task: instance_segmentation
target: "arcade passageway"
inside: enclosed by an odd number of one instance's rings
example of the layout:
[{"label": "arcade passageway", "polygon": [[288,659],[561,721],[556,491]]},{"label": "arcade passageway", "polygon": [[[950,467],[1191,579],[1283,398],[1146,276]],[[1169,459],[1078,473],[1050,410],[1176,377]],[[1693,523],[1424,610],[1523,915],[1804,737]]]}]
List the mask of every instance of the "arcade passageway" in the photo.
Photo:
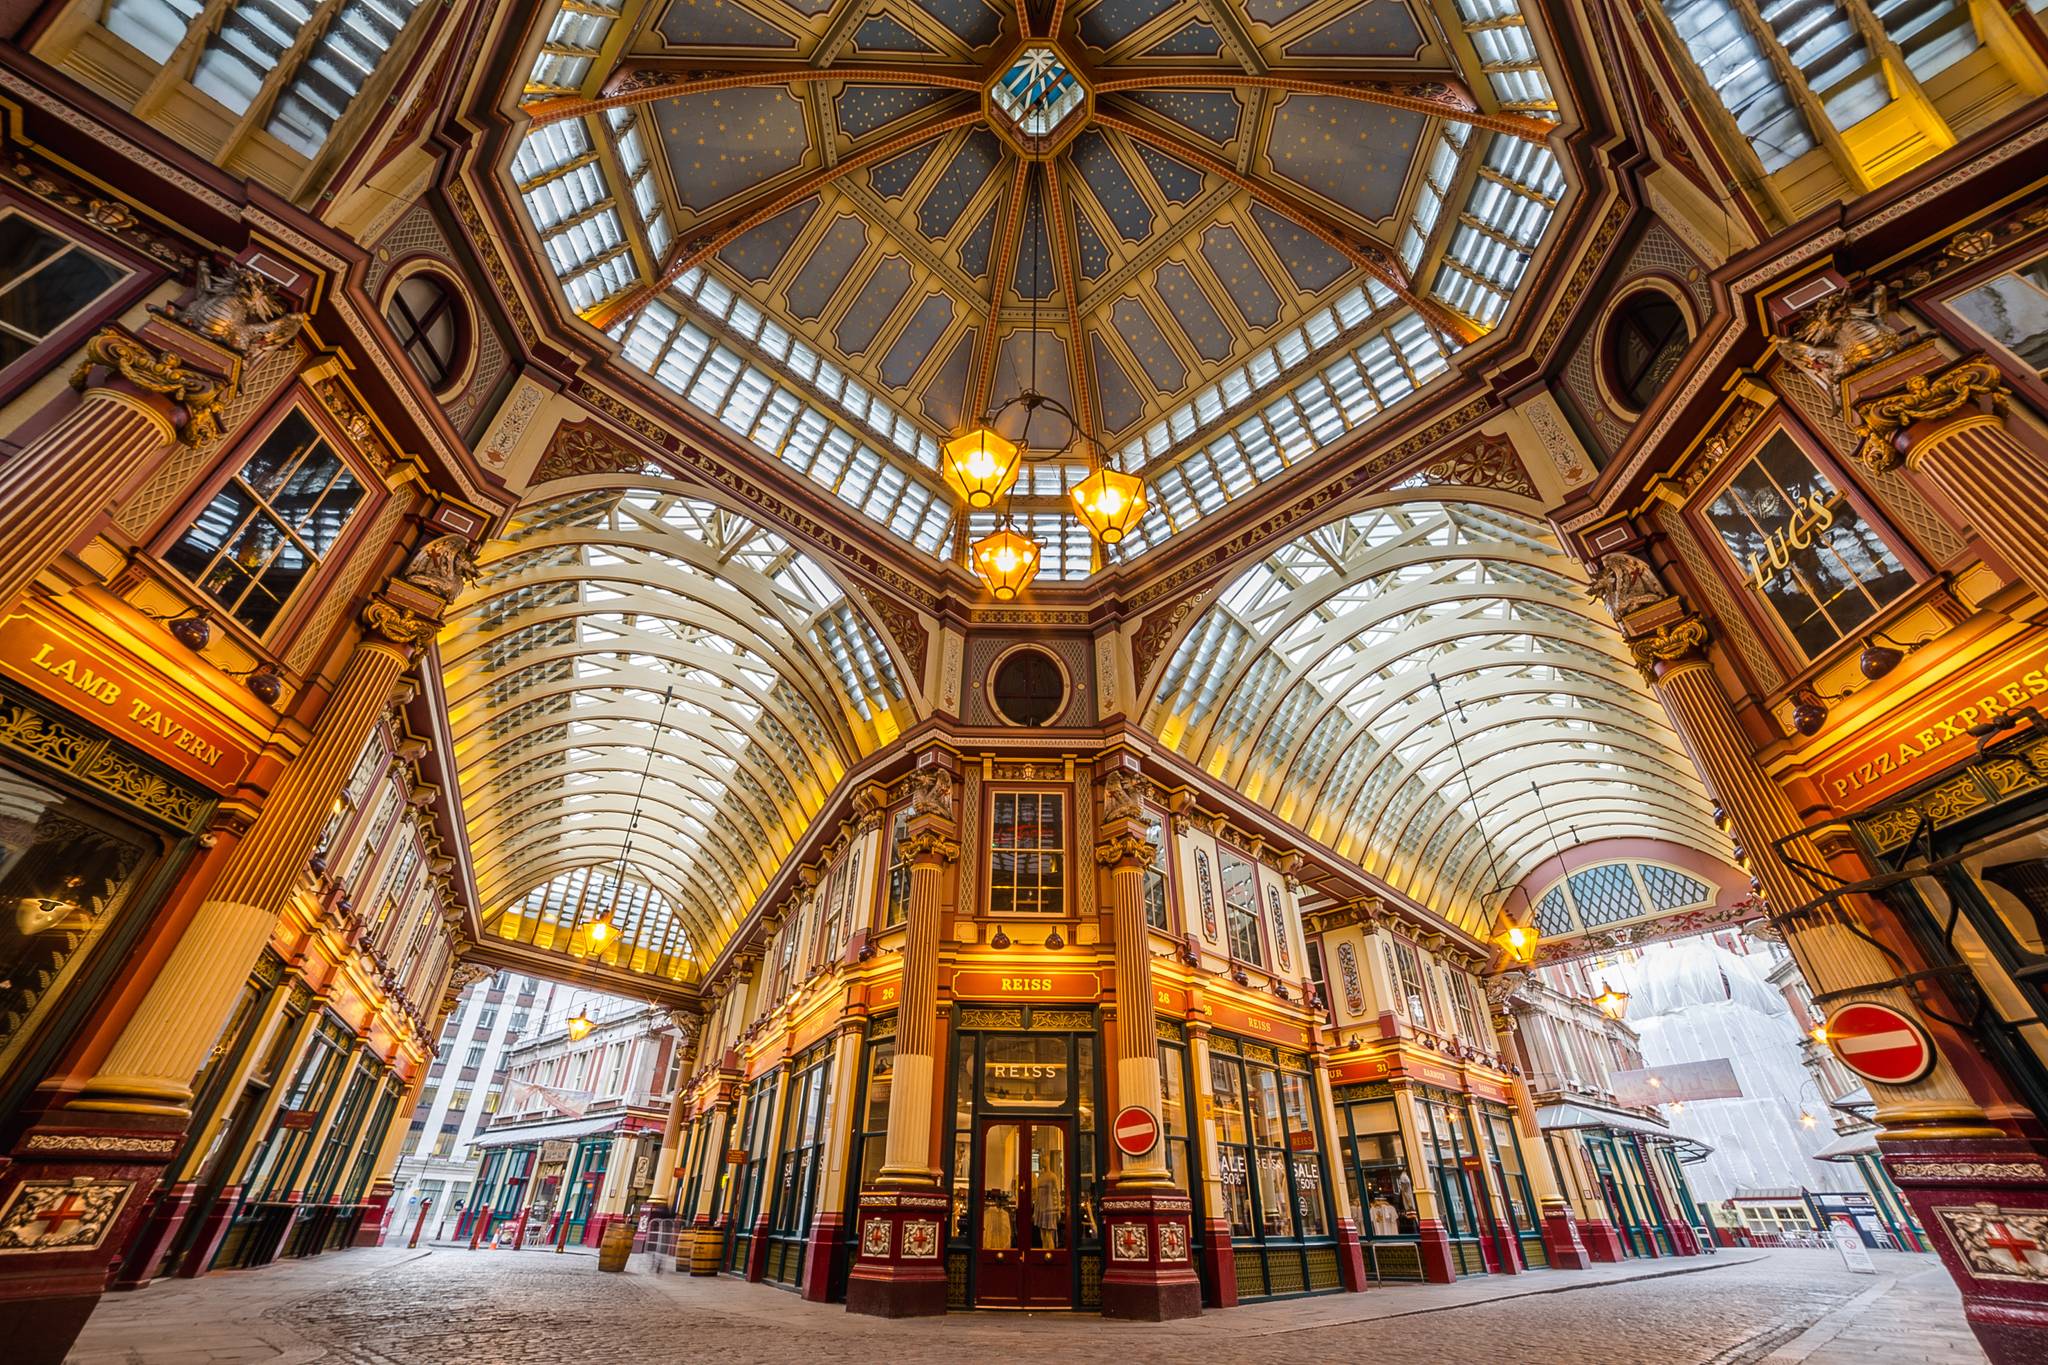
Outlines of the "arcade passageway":
[{"label": "arcade passageway", "polygon": [[901,1365],[958,1360],[1173,1362],[1400,1360],[1423,1365],[1494,1365],[1505,1360],[1567,1365],[1744,1365],[1978,1365],[1984,1358],[1963,1322],[1959,1294],[1933,1258],[1878,1252],[1875,1276],[1851,1275],[1833,1251],[1734,1251],[1676,1262],[1627,1262],[1577,1274],[1549,1272],[1264,1304],[1170,1324],[1134,1325],[1076,1313],[983,1313],[892,1321],[846,1313],[840,1305],[806,1303],[778,1289],[656,1272],[651,1256],[635,1255],[625,1275],[598,1274],[593,1255],[542,1251],[479,1253],[444,1247],[363,1251],[339,1263],[292,1262],[262,1273],[168,1282],[106,1302],[77,1344],[69,1365],[209,1365],[213,1362],[542,1362],[557,1365],[636,1358],[683,1361],[891,1361]]}]

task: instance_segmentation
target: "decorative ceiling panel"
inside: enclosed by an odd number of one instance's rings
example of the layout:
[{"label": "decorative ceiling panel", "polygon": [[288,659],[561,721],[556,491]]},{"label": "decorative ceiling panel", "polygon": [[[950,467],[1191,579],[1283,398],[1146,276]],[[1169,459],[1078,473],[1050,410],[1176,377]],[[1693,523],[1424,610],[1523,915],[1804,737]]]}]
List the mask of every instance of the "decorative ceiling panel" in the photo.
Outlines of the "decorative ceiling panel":
[{"label": "decorative ceiling panel", "polygon": [[[1106,0],[1019,8],[971,0],[672,0],[620,44],[602,19],[589,41],[617,60],[592,61],[577,95],[533,77],[524,102],[535,123],[510,171],[571,305],[659,382],[897,533],[957,510],[936,471],[940,444],[1032,383],[1066,403],[1150,485],[1155,508],[1120,552],[1135,555],[1349,434],[1448,369],[1459,349],[1498,323],[1567,188],[1548,141],[1557,121],[1539,58],[1518,59],[1508,92],[1474,59],[1474,36],[1524,28],[1512,0]],[[1081,464],[1023,481],[1016,510],[1052,516]],[[847,485],[848,470],[890,466],[890,493],[871,504]]]}]

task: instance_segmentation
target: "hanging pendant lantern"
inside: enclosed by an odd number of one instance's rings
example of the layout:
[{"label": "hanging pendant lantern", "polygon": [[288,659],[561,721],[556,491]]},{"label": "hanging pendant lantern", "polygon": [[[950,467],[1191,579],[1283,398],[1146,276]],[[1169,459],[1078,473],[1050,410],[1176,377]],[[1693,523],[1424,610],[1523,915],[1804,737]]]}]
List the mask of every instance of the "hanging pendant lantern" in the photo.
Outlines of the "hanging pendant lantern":
[{"label": "hanging pendant lantern", "polygon": [[1016,531],[1006,523],[991,534],[975,542],[971,548],[972,564],[998,601],[1013,601],[1037,574],[1041,549],[1034,540]]},{"label": "hanging pendant lantern", "polygon": [[572,1040],[578,1041],[587,1036],[594,1026],[594,1021],[588,1016],[586,1008],[579,1003],[577,1011],[566,1020],[567,1033]]},{"label": "hanging pendant lantern", "polygon": [[979,510],[993,507],[1016,481],[1021,464],[1022,448],[984,425],[957,436],[945,444],[942,474],[945,481],[970,507]]},{"label": "hanging pendant lantern", "polygon": [[1101,466],[1072,487],[1069,495],[1077,515],[1096,537],[1106,544],[1118,544],[1144,514],[1147,504],[1143,483],[1139,477]]}]

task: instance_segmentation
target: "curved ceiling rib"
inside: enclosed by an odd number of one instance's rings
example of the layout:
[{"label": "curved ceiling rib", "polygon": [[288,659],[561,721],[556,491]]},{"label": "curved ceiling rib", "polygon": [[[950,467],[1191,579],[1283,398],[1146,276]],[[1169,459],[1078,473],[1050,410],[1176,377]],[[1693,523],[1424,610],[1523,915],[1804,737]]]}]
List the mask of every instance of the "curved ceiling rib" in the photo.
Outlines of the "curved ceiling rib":
[{"label": "curved ceiling rib", "polygon": [[[997,515],[957,509],[939,473],[941,444],[1031,384],[1082,416],[1090,437],[1148,484],[1152,511],[1108,559],[1135,559],[1293,466],[1353,437],[1452,368],[1457,352],[1500,324],[1570,187],[1553,147],[1568,123],[1518,0],[1306,0],[1280,7],[1249,0],[1079,0],[1051,5],[827,0],[795,8],[754,0],[652,0],[643,13],[577,2],[558,9],[518,106],[528,120],[508,172],[571,310],[618,341],[621,360],[734,434],[736,450],[804,475],[920,553],[958,557]],[[1109,562],[1084,535],[1070,537],[1065,494],[1088,464],[1073,452],[1032,466],[1011,497],[1018,523],[1042,542],[1041,578],[1080,580]],[[998,94],[1024,63],[1060,73],[1058,128],[1030,134]]]},{"label": "curved ceiling rib", "polygon": [[1646,693],[1611,626],[1598,618],[1569,562],[1537,520],[1477,502],[1415,500],[1360,510],[1285,543],[1233,581],[1195,622],[1165,668],[1147,716],[1148,727],[1179,753],[1472,934],[1487,935],[1504,891],[1549,854],[1553,840],[1634,835],[1685,844],[1718,857],[1724,850],[1705,797],[1658,703]]},{"label": "curved ceiling rib", "polygon": [[[908,724],[911,705],[883,639],[821,565],[775,533],[676,484],[650,477],[623,489],[611,475],[557,484],[552,496],[524,507],[486,552],[479,581],[457,605],[440,647],[486,937],[681,981],[719,951],[846,771]],[[590,925],[605,917],[621,932],[593,940]]]}]

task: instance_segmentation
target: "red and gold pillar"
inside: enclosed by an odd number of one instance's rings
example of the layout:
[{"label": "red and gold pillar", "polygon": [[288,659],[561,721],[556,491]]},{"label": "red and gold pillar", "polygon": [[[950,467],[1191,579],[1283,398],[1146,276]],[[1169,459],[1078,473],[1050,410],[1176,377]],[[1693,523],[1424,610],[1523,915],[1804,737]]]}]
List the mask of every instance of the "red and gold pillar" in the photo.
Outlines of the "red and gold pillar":
[{"label": "red and gold pillar", "polygon": [[1144,874],[1156,851],[1142,820],[1143,779],[1133,772],[1114,768],[1103,777],[1103,810],[1094,857],[1109,873],[1115,953],[1114,974],[1117,1012],[1114,1132],[1135,1115],[1149,1116],[1152,1141],[1142,1152],[1129,1153],[1116,1139],[1118,1165],[1102,1203],[1106,1261],[1100,1284],[1103,1316],[1154,1321],[1195,1316],[1201,1312],[1201,1289],[1191,1256],[1192,1199],[1174,1184],[1164,1160],[1163,1119],[1148,926],[1144,904]]},{"label": "red and gold pillar", "polygon": [[[1817,1001],[1831,1014],[1852,1001],[1874,1001],[1920,1020],[1937,1045],[1933,1067],[1923,1079],[1905,1087],[1868,1082],[1881,1130],[1878,1141],[1887,1168],[1923,1223],[1963,1292],[1966,1317],[1995,1365],[2048,1358],[2048,1275],[2032,1268],[2048,1262],[2048,1147],[2000,1128],[1989,1119],[1958,1068],[1984,1076],[1970,1037],[1921,1007],[1903,980],[1922,964],[1879,906],[1841,899],[1803,910],[1820,892],[1795,872],[1796,863],[1819,869],[1859,859],[1851,847],[1818,847],[1807,836],[1787,794],[1760,768],[1706,657],[1708,627],[1673,601],[1632,615],[1654,619],[1654,629],[1631,640],[1631,647],[1665,703],[1682,739],[1732,822],[1784,937]],[[2009,1259],[1987,1240],[2000,1232],[2039,1243],[2039,1261]]]},{"label": "red and gold pillar", "polygon": [[366,631],[300,754],[284,769],[253,825],[228,856],[217,879],[94,1075],[64,1107],[49,1110],[18,1140],[0,1185],[0,1238],[14,1225],[40,1230],[7,1261],[0,1285],[0,1333],[21,1345],[24,1360],[60,1362],[101,1294],[112,1258],[132,1237],[151,1189],[180,1148],[189,1119],[193,1084],[307,863],[336,796],[417,646],[436,629],[431,621],[379,599],[365,613]]},{"label": "red and gold pillar", "polygon": [[20,453],[0,467],[0,577],[0,604],[14,603],[42,570],[73,546],[122,492],[148,474],[174,442],[200,443],[218,434],[219,413],[230,390],[226,380],[198,368],[177,351],[151,345],[110,326],[87,342],[70,382],[78,397],[58,400],[66,405]]},{"label": "red and gold pillar", "polygon": [[954,814],[954,777],[939,766],[926,766],[909,776],[912,816],[902,850],[911,870],[896,1048],[884,1162],[875,1186],[860,1190],[854,1265],[848,1280],[847,1310],[891,1318],[945,1313],[949,1286],[944,1261],[944,1233],[950,1209],[932,1160],[936,1088],[937,980],[940,920],[944,909],[947,879],[961,857]]}]

